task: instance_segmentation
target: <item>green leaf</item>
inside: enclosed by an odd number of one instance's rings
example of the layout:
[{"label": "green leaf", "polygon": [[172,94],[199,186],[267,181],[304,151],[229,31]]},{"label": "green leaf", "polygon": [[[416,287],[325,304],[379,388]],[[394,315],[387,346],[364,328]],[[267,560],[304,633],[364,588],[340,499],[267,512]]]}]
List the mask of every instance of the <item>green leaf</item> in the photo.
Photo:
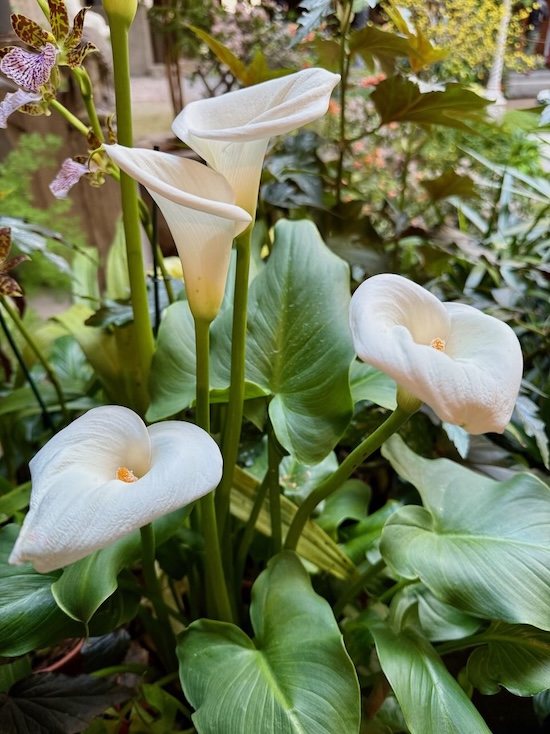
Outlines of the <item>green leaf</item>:
[{"label": "green leaf", "polygon": [[[121,571],[141,558],[141,540],[139,531],[135,531],[114,543],[65,568],[59,579],[52,584],[51,591],[59,607],[69,616],[78,621],[88,623],[97,610],[118,588],[118,576]],[[154,524],[156,546],[160,545],[173,535],[181,525],[191,510],[188,506],[156,520]]]},{"label": "green leaf", "polygon": [[436,178],[429,180],[425,179],[420,181],[421,184],[427,191],[431,201],[436,202],[452,197],[467,198],[480,198],[474,182],[469,176],[457,174],[454,170],[448,170]]},{"label": "green leaf", "polygon": [[250,292],[247,356],[247,379],[275,395],[269,405],[269,414],[278,440],[286,450],[303,464],[314,464],[323,459],[334,447],[347,426],[353,413],[348,374],[354,354],[348,322],[349,288],[349,269],[346,263],[331,252],[323,242],[316,227],[310,222],[281,220],[275,227],[273,250],[265,268],[253,281]]},{"label": "green leaf", "polygon": [[405,121],[431,125],[439,125],[459,129],[471,133],[473,128],[465,123],[487,121],[483,112],[490,102],[458,83],[449,83],[444,91],[422,93],[417,85],[412,81],[395,76],[381,81],[370,96],[381,119],[381,125],[394,121]]},{"label": "green leaf", "polygon": [[512,693],[519,696],[532,696],[550,688],[550,634],[525,625],[511,625],[497,621],[491,625],[488,631],[479,636],[479,640],[487,643],[473,652],[468,661],[467,669],[469,678],[473,685],[485,694],[495,694],[502,685]]},{"label": "green leaf", "polygon": [[104,680],[99,680],[86,675],[72,677],[51,673],[39,673],[15,684],[6,697],[0,698],[0,730],[4,734],[41,734],[46,731],[50,734],[77,734],[96,717],[108,709],[129,699],[131,695],[131,690]]},{"label": "green leaf", "polygon": [[478,616],[550,629],[549,603],[550,599],[550,489],[532,474],[517,474],[508,481],[498,482],[446,459],[428,460],[417,455],[406,446],[400,438],[394,436],[384,445],[383,452],[399,475],[414,485],[421,495],[424,507],[405,506],[389,519],[382,534],[381,554],[397,574],[409,579],[420,578],[441,601]]},{"label": "green leaf", "polygon": [[300,463],[293,456],[287,456],[282,459],[279,469],[279,480],[285,496],[299,504],[323,481],[336,471],[339,465],[336,455],[332,451],[319,463],[312,465],[305,465]]},{"label": "green leaf", "polygon": [[360,479],[350,479],[345,482],[334,492],[328,497],[320,514],[316,521],[329,535],[335,538],[339,527],[345,520],[361,520],[367,515],[369,503],[371,498],[371,488]]},{"label": "green leaf", "polygon": [[372,366],[355,359],[351,366],[350,373],[350,385],[354,404],[365,400],[376,404],[389,410],[395,410],[397,405],[396,398],[397,387],[395,381],[383,372]]},{"label": "green leaf", "polygon": [[[16,525],[9,525],[0,529],[0,655],[9,656],[20,655],[39,648],[53,645],[59,640],[69,637],[81,637],[87,633],[84,625],[73,620],[63,613],[56,603],[51,592],[51,584],[58,579],[58,573],[46,574],[39,574],[28,564],[16,567],[8,564],[7,560],[19,531]],[[117,592],[101,608],[91,621],[88,632],[93,635],[104,634],[130,619],[135,615],[137,599],[133,595]]]},{"label": "green leaf", "polygon": [[401,707],[411,734],[487,734],[491,734],[483,720],[456,680],[452,677],[431,645],[417,630],[409,626],[397,633],[387,623],[379,621],[369,623],[369,629],[374,638],[380,663]]},{"label": "green leaf", "polygon": [[389,517],[401,507],[401,503],[394,500],[389,500],[385,505],[362,520],[353,525],[344,528],[341,532],[348,539],[340,545],[340,549],[355,563],[358,563],[364,559],[367,551],[379,540],[384,526]]},{"label": "green leaf", "polygon": [[284,69],[272,70],[268,67],[266,59],[261,49],[257,49],[250,64],[246,65],[223,44],[204,30],[194,26],[189,26],[195,35],[207,44],[210,49],[221,62],[227,66],[232,74],[245,86],[249,86],[274,78],[289,74],[294,70],[288,69]]},{"label": "green leaf", "polygon": [[29,656],[23,656],[11,662],[3,663],[0,666],[0,693],[8,691],[12,686],[16,682],[31,675],[32,671],[31,661]]},{"label": "green leaf", "polygon": [[181,636],[178,645],[181,680],[185,695],[195,710],[193,721],[199,734],[241,734],[248,731],[257,734],[302,734],[313,731],[317,734],[352,734],[360,729],[360,695],[355,669],[344,647],[341,634],[328,603],[313,591],[308,575],[296,555],[287,551],[273,558],[254,584],[250,612],[254,641],[235,625],[207,620],[194,621]]},{"label": "green leaf", "polygon": [[417,56],[417,52],[411,45],[407,39],[394,33],[383,31],[372,25],[368,25],[363,28],[352,33],[349,40],[349,46],[350,54],[358,54],[370,70],[375,68],[375,59],[379,61],[382,69],[388,76],[394,73],[395,63],[398,58]]},{"label": "green leaf", "polygon": [[395,599],[394,604],[406,606],[416,605],[418,610],[418,619],[423,634],[431,641],[451,640],[458,639],[474,634],[482,624],[481,620],[438,600],[424,585],[417,583],[402,590]]},{"label": "green leaf", "polygon": [[27,507],[29,503],[31,490],[31,486],[30,482],[27,482],[9,492],[0,496],[0,520],[4,521],[13,516],[15,512],[21,511]]},{"label": "green leaf", "polygon": [[293,45],[305,38],[309,32],[316,29],[320,24],[323,18],[329,15],[333,12],[333,5],[332,0],[300,0],[299,6],[302,10],[298,18],[299,28],[291,45]]},{"label": "green leaf", "polygon": [[[301,557],[313,564],[321,570],[343,580],[351,580],[356,573],[355,566],[336,544],[320,527],[315,521],[308,520],[300,537],[297,549]],[[259,481],[237,466],[231,496],[231,513],[245,524],[249,519],[259,487]],[[286,535],[297,510],[297,505],[282,494],[281,499],[281,508],[283,535]],[[268,537],[271,535],[271,525],[269,501],[266,497],[255,525],[257,531]]]}]

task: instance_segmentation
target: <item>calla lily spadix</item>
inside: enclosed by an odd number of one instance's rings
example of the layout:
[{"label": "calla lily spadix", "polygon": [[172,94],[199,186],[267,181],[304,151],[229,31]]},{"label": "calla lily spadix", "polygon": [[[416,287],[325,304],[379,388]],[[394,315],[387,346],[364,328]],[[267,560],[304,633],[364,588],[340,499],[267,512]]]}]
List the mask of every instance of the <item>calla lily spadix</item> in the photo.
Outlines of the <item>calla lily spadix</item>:
[{"label": "calla lily spadix", "polygon": [[105,151],[122,170],[146,187],[162,212],[173,236],[182,264],[189,306],[195,318],[211,321],[217,314],[223,298],[231,253],[233,239],[251,223],[251,216],[235,204],[235,193],[225,178],[205,165],[178,156],[150,150],[113,145],[104,145]]},{"label": "calla lily spadix", "polygon": [[222,460],[218,446],[208,434],[196,425],[180,421],[167,421],[146,427],[140,417],[128,408],[117,406],[102,406],[89,411],[53,437],[30,462],[32,485],[30,508],[9,559],[10,564],[33,563],[37,571],[45,573],[70,564],[108,545],[158,518],[190,503],[214,489],[221,478]]},{"label": "calla lily spadix", "polygon": [[352,297],[350,308],[350,323],[356,353],[361,360],[378,368],[393,378],[400,387],[432,408],[439,418],[449,423],[461,426],[473,434],[504,431],[513,411],[521,382],[523,361],[519,342],[514,332],[507,324],[468,305],[457,303],[443,303],[422,287],[398,275],[383,274],[371,277],[359,286]]},{"label": "calla lily spadix", "polygon": [[256,208],[262,166],[269,139],[274,136],[287,133],[322,117],[327,111],[332,90],[340,80],[340,76],[319,68],[310,68],[216,97],[196,101],[188,104],[172,123],[172,131],[194,150],[214,169],[225,176],[236,192],[236,203],[254,216]]}]

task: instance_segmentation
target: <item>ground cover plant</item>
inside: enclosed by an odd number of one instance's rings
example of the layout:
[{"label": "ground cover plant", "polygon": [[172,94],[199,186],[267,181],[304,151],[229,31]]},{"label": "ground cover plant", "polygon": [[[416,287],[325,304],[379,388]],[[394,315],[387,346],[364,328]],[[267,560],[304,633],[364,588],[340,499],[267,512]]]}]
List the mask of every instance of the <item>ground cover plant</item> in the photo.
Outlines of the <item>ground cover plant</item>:
[{"label": "ground cover plant", "polygon": [[[71,230],[37,213],[13,174],[14,153],[5,164],[0,211],[1,444],[0,521],[0,732],[242,734],[246,733],[473,734],[543,731],[550,710],[550,495],[548,481],[548,353],[549,193],[538,136],[546,131],[538,111],[493,118],[488,100],[457,79],[433,79],[447,53],[390,3],[361,25],[354,5],[306,1],[292,36],[315,64],[301,69],[272,69],[261,52],[243,60],[207,30],[187,29],[209,45],[242,88],[188,104],[173,120],[174,150],[167,152],[133,147],[128,69],[128,31],[137,8],[132,0],[103,0],[111,30],[116,98],[115,120],[98,116],[84,59],[96,49],[81,41],[87,10],[70,19],[62,0],[40,0],[44,24],[14,14],[12,27],[23,44],[0,49],[0,71],[18,87],[0,102],[1,126],[14,114],[60,114],[82,134],[82,156],[66,159],[51,184],[52,204],[69,221],[73,212],[59,203],[74,186],[100,185],[107,176],[120,182],[123,222],[103,264],[91,243],[71,242]],[[46,322],[29,313],[21,285],[38,249],[73,283],[71,307]],[[63,105],[59,93],[64,74],[72,75],[87,109],[83,121]],[[163,257],[157,221],[162,213],[175,244],[183,281]],[[151,273],[144,266],[143,240],[152,254]],[[135,183],[154,201],[148,208]]]}]

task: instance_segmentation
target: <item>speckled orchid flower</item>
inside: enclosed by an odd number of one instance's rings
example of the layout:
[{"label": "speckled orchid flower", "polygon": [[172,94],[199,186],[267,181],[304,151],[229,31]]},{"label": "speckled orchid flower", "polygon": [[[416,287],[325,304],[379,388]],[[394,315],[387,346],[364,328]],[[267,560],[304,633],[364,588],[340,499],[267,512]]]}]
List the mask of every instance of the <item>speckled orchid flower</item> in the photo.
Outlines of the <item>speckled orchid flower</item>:
[{"label": "speckled orchid flower", "polygon": [[20,286],[15,279],[7,273],[22,262],[30,260],[28,256],[23,254],[9,260],[7,259],[11,245],[11,229],[3,226],[0,230],[0,295],[15,297],[19,297],[24,296]]},{"label": "speckled orchid flower", "polygon": [[310,68],[216,97],[189,103],[173,122],[172,129],[177,136],[194,150],[214,169],[225,176],[236,193],[236,203],[254,216],[256,208],[262,165],[269,141],[271,137],[289,132],[322,117],[326,113],[332,91],[341,78],[321,68]]},{"label": "speckled orchid flower", "polygon": [[352,297],[350,308],[350,322],[355,349],[360,359],[380,369],[393,378],[400,387],[432,408],[442,420],[462,427],[473,434],[504,431],[514,410],[522,375],[522,356],[519,342],[513,330],[505,323],[470,306],[458,303],[443,303],[425,289],[403,277],[391,273],[371,277],[359,286]]},{"label": "speckled orchid flower", "polygon": [[191,503],[215,488],[221,478],[222,458],[217,444],[205,431],[193,424],[180,421],[167,421],[146,427],[140,417],[128,408],[117,406],[102,406],[89,411],[53,437],[30,461],[32,485],[30,508],[9,559],[16,566],[31,561],[39,572],[46,573],[74,562],[108,545],[160,517]]},{"label": "speckled orchid flower", "polygon": [[90,174],[90,171],[87,165],[71,158],[66,158],[63,162],[60,169],[53,180],[49,185],[49,189],[54,196],[59,199],[65,199],[73,186],[76,185],[82,176]]},{"label": "speckled orchid flower", "polygon": [[233,239],[249,225],[251,218],[247,212],[234,204],[235,195],[231,187],[224,177],[200,163],[162,152],[114,145],[104,145],[105,151],[121,169],[145,186],[161,210],[172,233],[182,264],[188,302],[194,316],[210,322],[217,314],[223,298],[229,265]]}]

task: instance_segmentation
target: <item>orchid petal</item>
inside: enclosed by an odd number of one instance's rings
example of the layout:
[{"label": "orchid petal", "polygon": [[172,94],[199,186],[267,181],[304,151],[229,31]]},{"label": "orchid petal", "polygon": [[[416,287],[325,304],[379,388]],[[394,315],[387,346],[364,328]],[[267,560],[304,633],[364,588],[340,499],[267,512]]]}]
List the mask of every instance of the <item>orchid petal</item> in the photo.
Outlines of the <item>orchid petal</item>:
[{"label": "orchid petal", "polygon": [[59,171],[49,185],[49,189],[54,196],[59,199],[63,199],[67,198],[68,193],[73,186],[77,184],[81,177],[89,173],[89,167],[70,158],[66,158],[63,162]]},{"label": "orchid petal", "polygon": [[[46,573],[78,560],[158,518],[190,503],[212,490],[221,479],[222,463],[221,454],[215,442],[205,431],[190,423],[171,421],[147,427],[134,411],[118,406],[104,406],[91,410],[54,436],[38,453],[30,463],[32,486],[30,508],[8,562],[16,565],[31,561],[39,572]],[[115,478],[120,467],[129,468],[138,478],[131,484]]]},{"label": "orchid petal", "polygon": [[233,203],[235,194],[224,177],[199,163],[176,156],[156,151],[128,148],[118,145],[105,145],[105,151],[119,167],[146,187],[161,210],[171,231],[182,263],[189,305],[195,317],[212,320],[219,310],[225,289],[233,239],[249,225],[251,218],[248,213]]},{"label": "orchid petal", "polygon": [[7,119],[12,113],[28,104],[37,102],[41,99],[41,95],[34,93],[27,92],[22,90],[18,90],[15,92],[6,94],[4,98],[0,103],[0,129],[7,128]]},{"label": "orchid petal", "polygon": [[193,149],[213,168],[224,175],[235,190],[237,203],[251,213],[255,211],[263,160],[270,137],[286,133],[322,117],[327,111],[331,92],[341,78],[325,70],[312,68],[219,96],[190,103],[175,119],[172,126],[173,132]]},{"label": "orchid petal", "polygon": [[[438,302],[437,298],[418,285],[398,275],[385,274],[371,277],[360,286],[352,297],[350,309],[350,322],[355,348],[360,359],[382,370],[407,391],[430,406],[442,420],[463,427],[471,433],[503,432],[510,419],[521,383],[522,359],[520,344],[513,330],[503,322],[464,304]],[[444,351],[430,345],[434,340],[444,345]]]},{"label": "orchid petal", "polygon": [[38,53],[29,52],[19,47],[12,48],[0,61],[0,70],[22,88],[35,92],[49,80],[51,71],[55,64],[57,51],[54,45],[50,43],[46,43],[42,50]]}]

